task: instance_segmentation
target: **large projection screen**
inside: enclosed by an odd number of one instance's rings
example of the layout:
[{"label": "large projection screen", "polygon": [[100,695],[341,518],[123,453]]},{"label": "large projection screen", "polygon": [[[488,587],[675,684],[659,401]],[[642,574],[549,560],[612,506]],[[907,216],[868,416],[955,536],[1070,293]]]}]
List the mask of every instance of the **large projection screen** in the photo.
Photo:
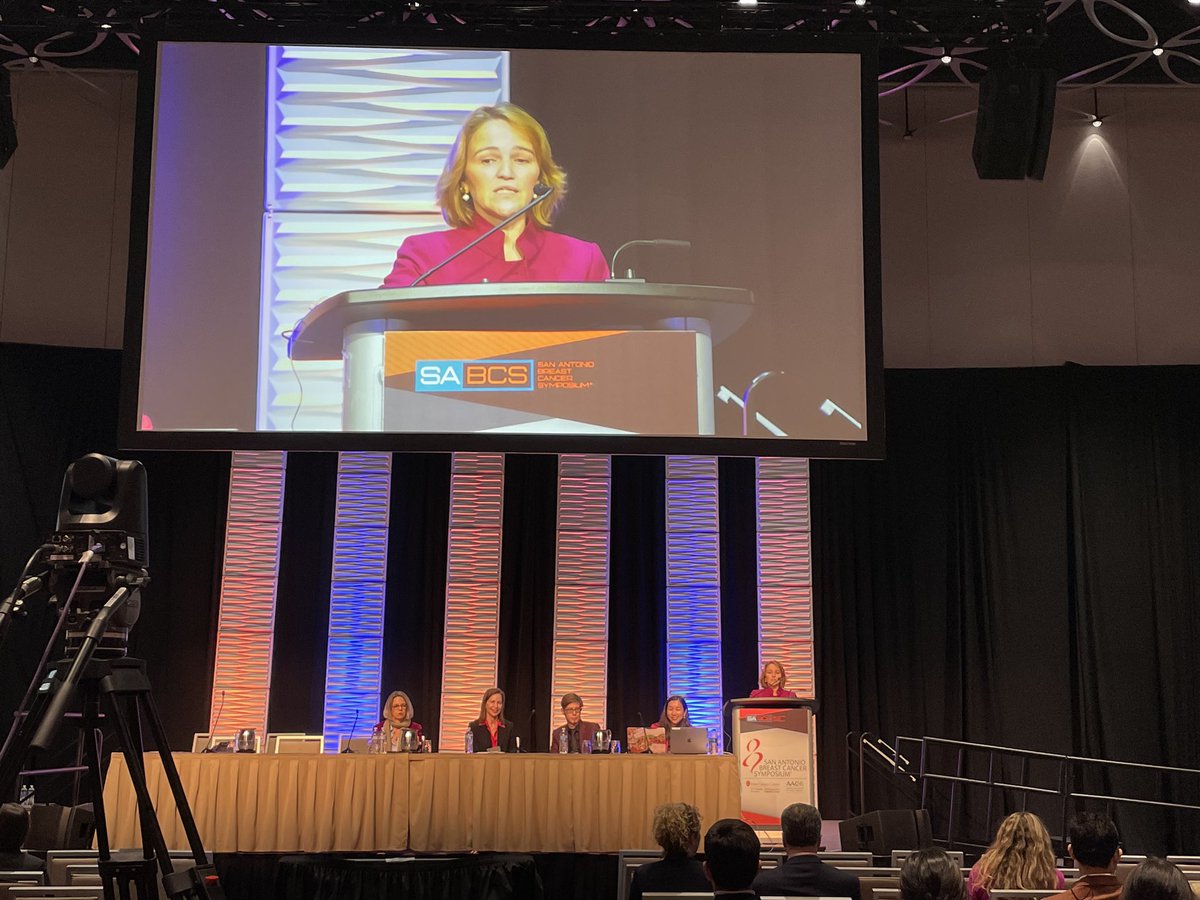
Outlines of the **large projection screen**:
[{"label": "large projection screen", "polygon": [[[142,76],[131,266],[122,444],[129,447],[412,449],[835,456],[882,456],[877,154],[871,60],[858,52],[636,51],[232,43],[162,40],[152,46]],[[565,173],[565,191],[547,228],[530,221],[512,246],[495,234],[412,287],[414,273],[482,234],[508,207],[489,205],[493,184],[514,197],[531,164],[541,192],[548,158]],[[476,185],[468,224],[446,220],[438,198],[438,178],[455,154],[465,162],[459,181]],[[475,109],[512,104],[545,131],[549,150],[510,116],[460,142],[459,131]]]}]

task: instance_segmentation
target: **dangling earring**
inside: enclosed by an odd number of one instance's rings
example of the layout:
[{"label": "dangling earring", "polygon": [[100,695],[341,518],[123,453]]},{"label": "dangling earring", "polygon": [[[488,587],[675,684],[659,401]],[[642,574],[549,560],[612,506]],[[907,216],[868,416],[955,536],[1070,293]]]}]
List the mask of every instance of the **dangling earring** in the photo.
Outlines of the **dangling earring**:
[{"label": "dangling earring", "polygon": [[469,188],[464,184],[460,187],[461,193],[461,198],[464,203],[469,203],[471,199]]}]

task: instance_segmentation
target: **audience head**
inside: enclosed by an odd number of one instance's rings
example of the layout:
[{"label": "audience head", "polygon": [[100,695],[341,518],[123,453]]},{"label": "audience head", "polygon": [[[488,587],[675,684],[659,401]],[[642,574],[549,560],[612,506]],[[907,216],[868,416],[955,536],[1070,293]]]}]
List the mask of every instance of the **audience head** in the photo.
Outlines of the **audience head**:
[{"label": "audience head", "polygon": [[764,665],[760,677],[760,687],[765,689],[768,688],[776,688],[780,690],[785,690],[787,678],[785,669],[779,661],[775,660],[769,660]]},{"label": "audience head", "polygon": [[568,725],[573,728],[579,724],[583,708],[583,700],[577,693],[571,692],[564,694],[561,700],[561,707],[563,711],[565,719]]},{"label": "audience head", "polygon": [[21,804],[11,802],[0,805],[0,852],[9,853],[19,851],[27,836],[30,822],[28,812]]},{"label": "audience head", "polygon": [[676,727],[687,727],[691,726],[686,699],[679,694],[668,697],[665,703],[659,720],[660,724],[669,729]]},{"label": "audience head", "polygon": [[800,803],[794,803],[785,808],[781,815],[782,840],[785,848],[818,850],[821,841],[822,821],[819,811],[811,805]]},{"label": "audience head", "polygon": [[705,854],[704,871],[715,890],[737,891],[749,889],[759,869],[760,840],[754,830],[743,821],[735,819],[722,819],[714,823],[705,834]]},{"label": "audience head", "polygon": [[701,833],[701,819],[697,808],[687,803],[672,803],[658,806],[654,811],[653,832],[655,840],[663,849],[665,857],[693,856],[698,849]]},{"label": "audience head", "polygon": [[484,725],[487,721],[489,714],[496,719],[503,719],[503,712],[505,696],[503,691],[497,687],[491,687],[483,694],[478,722]]},{"label": "audience head", "polygon": [[390,693],[383,707],[383,719],[395,727],[405,727],[410,725],[414,714],[411,700],[405,692],[397,690]]},{"label": "audience head", "polygon": [[900,871],[899,882],[901,900],[965,900],[965,882],[960,868],[945,850],[936,847],[917,850],[909,854]]},{"label": "audience head", "polygon": [[1010,815],[1001,823],[991,845],[980,858],[979,865],[982,886],[988,890],[1037,890],[1054,888],[1057,884],[1055,858],[1048,832],[1039,816],[1026,812],[1018,812]]},{"label": "audience head", "polygon": [[1121,894],[1121,900],[1195,900],[1189,881],[1179,868],[1172,862],[1159,858],[1150,858],[1136,867],[1125,880]]},{"label": "audience head", "polygon": [[1119,836],[1114,822],[1106,816],[1086,812],[1076,815],[1069,828],[1069,840],[1068,851],[1072,858],[1082,867],[1114,871],[1120,859]]}]

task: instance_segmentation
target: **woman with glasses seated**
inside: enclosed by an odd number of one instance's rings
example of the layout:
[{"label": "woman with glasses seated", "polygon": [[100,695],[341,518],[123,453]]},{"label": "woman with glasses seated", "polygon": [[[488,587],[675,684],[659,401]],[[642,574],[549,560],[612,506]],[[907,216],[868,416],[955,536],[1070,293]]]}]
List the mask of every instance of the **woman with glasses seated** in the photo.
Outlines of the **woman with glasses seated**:
[{"label": "woman with glasses seated", "polygon": [[551,737],[550,753],[562,752],[561,739],[566,736],[566,753],[582,753],[583,742],[592,742],[600,724],[582,720],[583,702],[578,693],[568,692],[560,700],[565,720],[565,724],[555,729]]}]

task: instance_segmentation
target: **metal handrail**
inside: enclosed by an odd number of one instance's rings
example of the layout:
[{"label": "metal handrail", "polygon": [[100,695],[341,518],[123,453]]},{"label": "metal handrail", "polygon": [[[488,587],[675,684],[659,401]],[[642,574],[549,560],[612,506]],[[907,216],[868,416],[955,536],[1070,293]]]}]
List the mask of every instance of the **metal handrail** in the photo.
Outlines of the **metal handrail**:
[{"label": "metal handrail", "polygon": [[[1101,766],[1200,777],[1200,769],[1079,756],[928,736],[919,737],[898,736],[895,743],[897,756],[905,743],[919,744],[919,779],[921,786],[921,806],[927,807],[929,784],[940,782],[950,783],[950,794],[946,842],[952,849],[955,845],[954,825],[960,785],[987,787],[987,821],[991,822],[994,794],[997,789],[1020,791],[1023,809],[1030,794],[1062,797],[1062,830],[1058,838],[1065,846],[1071,800],[1085,800],[1132,804],[1161,808],[1200,811],[1200,805],[1152,799],[1082,792],[1074,789],[1076,768],[1083,766]],[[1058,763],[1057,787],[1045,787],[1027,784],[1030,760],[1043,760]],[[930,745],[956,748],[954,774],[930,771],[929,752]],[[998,755],[1017,757],[1021,765],[1020,782],[996,781],[995,770]],[[964,775],[966,754],[972,752],[986,753],[988,761],[987,779]]]}]

